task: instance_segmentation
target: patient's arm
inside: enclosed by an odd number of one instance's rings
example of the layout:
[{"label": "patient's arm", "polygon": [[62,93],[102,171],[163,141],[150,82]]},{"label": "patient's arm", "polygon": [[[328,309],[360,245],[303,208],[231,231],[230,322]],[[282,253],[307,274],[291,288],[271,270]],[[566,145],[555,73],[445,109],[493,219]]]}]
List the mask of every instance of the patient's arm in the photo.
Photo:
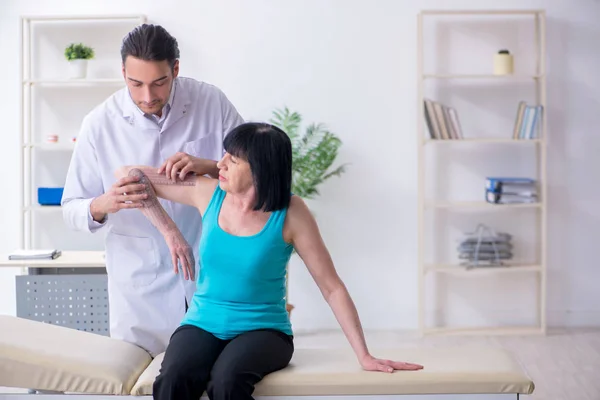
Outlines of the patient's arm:
[{"label": "patient's arm", "polygon": [[195,207],[203,214],[209,202],[218,180],[205,177],[188,174],[183,180],[179,179],[175,181],[166,178],[164,174],[159,174],[156,168],[145,166],[125,166],[118,169],[115,174],[117,179],[128,176],[131,169],[136,169],[142,172],[152,185],[157,197]]},{"label": "patient's arm", "polygon": [[[148,197],[140,202],[144,205],[139,209],[161,233],[165,240],[169,248],[172,258],[173,265],[175,273],[178,273],[178,261],[180,262],[185,279],[194,279],[195,263],[193,252],[191,248],[174,222],[161,205],[159,201],[154,187],[150,179],[142,169],[136,168],[130,168],[127,174],[139,178],[139,182],[145,185],[145,191]],[[121,169],[120,174],[126,171]]]},{"label": "patient's arm", "polygon": [[348,341],[364,370],[391,372],[395,370],[414,370],[423,369],[422,365],[376,358],[371,355],[367,346],[361,322],[355,304],[350,295],[346,286],[340,277],[335,267],[330,254],[326,246],[314,217],[303,199],[293,195],[284,228],[284,237],[287,242],[291,242],[312,276],[326,301],[330,306]]}]

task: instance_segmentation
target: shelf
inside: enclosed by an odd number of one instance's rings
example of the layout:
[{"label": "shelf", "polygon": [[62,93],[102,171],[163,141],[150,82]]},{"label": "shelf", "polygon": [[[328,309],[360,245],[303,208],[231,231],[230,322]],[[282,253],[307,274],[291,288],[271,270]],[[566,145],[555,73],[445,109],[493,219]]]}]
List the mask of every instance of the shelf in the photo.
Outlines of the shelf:
[{"label": "shelf", "polygon": [[[417,122],[416,143],[418,159],[417,179],[418,183],[418,327],[423,334],[495,335],[546,334],[547,260],[547,129],[546,14],[543,9],[511,9],[448,10],[438,9],[420,11],[417,17]],[[446,274],[462,279],[468,277],[497,278],[497,274],[510,274],[506,277],[519,281],[530,273],[536,286],[536,318],[527,326],[519,326],[518,321],[500,324],[489,322],[488,326],[472,327],[467,316],[454,324],[427,324],[429,287],[428,278]],[[536,251],[534,260],[506,260],[506,266],[491,266],[469,267],[460,264],[464,259],[445,260],[438,248],[449,244],[437,227],[431,228],[430,219],[445,225],[452,224],[444,218],[448,214],[456,218],[481,216],[490,217],[492,212],[525,214],[532,219],[530,227],[535,233],[536,240],[522,244]],[[500,46],[517,47],[517,37],[496,31],[498,38],[488,38],[486,49],[473,49],[467,56],[480,60],[484,57],[490,62],[479,69],[459,52],[453,59],[448,43],[451,30],[447,26],[454,23],[460,28],[465,19],[491,37],[492,32],[486,28],[489,21],[505,22],[511,20],[530,24],[533,31],[530,66],[507,74],[495,74],[493,62]],[[537,202],[499,204],[487,202],[484,187],[468,196],[462,189],[462,180],[485,180],[488,175],[514,177],[528,175],[536,182],[535,189],[539,197],[529,199]],[[462,103],[479,105],[492,113],[502,112],[507,129],[493,129],[487,133],[471,129],[471,135],[464,135],[466,121],[490,125],[488,115],[478,109],[469,109],[460,114],[457,109]],[[528,152],[528,161],[535,162],[535,172],[517,172],[518,165],[508,157],[516,150]],[[451,174],[446,195],[438,193],[435,182],[427,182],[430,169]],[[490,226],[508,233],[521,230],[525,222],[518,218],[514,221],[504,221],[504,214],[497,214],[495,218],[502,227]],[[526,138],[513,138],[514,127],[526,128]],[[472,165],[468,174],[463,171],[472,153],[478,164]],[[449,90],[443,100],[433,100],[440,95],[436,89]],[[455,64],[456,68],[446,67],[460,56],[461,62]],[[430,283],[434,293],[440,288],[435,281]],[[485,154],[476,154],[481,149],[480,145],[485,145]],[[459,165],[463,168],[454,170],[447,166]],[[499,92],[490,92],[490,88],[502,88]],[[524,110],[534,110],[533,114],[524,114]],[[535,94],[525,96],[524,89]],[[505,227],[503,222],[511,222],[511,227]],[[524,109],[521,102],[533,108]],[[455,32],[463,36],[464,30]],[[468,304],[457,304],[458,308]]]},{"label": "shelf", "polygon": [[38,148],[43,150],[54,151],[71,151],[75,148],[75,143],[43,143],[31,143],[22,145],[25,148]]},{"label": "shelf", "polygon": [[421,79],[485,79],[508,80],[522,80],[533,79],[535,80],[543,78],[545,76],[543,74],[529,75],[521,75],[517,74],[513,75],[506,75],[484,74],[424,74]]},{"label": "shelf", "polygon": [[461,328],[451,327],[425,328],[423,331],[424,334],[435,335],[433,334],[454,335],[488,335],[492,336],[497,335],[543,335],[546,331],[539,326],[516,326],[512,327],[506,326],[501,327],[465,327]]},{"label": "shelf", "polygon": [[[77,244],[60,234],[62,230],[72,234],[72,230],[61,220],[63,209],[60,205],[40,205],[36,196],[37,188],[44,186],[37,175],[39,161],[45,161],[44,165],[52,174],[52,180],[62,181],[60,176],[66,172],[63,167],[77,147],[78,129],[44,129],[55,118],[60,119],[64,110],[69,110],[72,121],[80,128],[82,119],[89,113],[89,106],[83,105],[74,108],[69,105],[84,97],[98,105],[111,94],[126,87],[126,81],[119,71],[108,73],[102,72],[102,65],[98,65],[94,72],[90,68],[84,78],[70,78],[66,71],[69,66],[67,60],[61,55],[68,38],[80,34],[102,53],[94,63],[104,60],[110,64],[114,54],[105,58],[103,49],[111,48],[122,41],[122,35],[147,21],[147,15],[125,12],[99,14],[87,13],[39,15],[33,14],[20,16],[20,31],[17,39],[20,43],[19,84],[21,102],[20,107],[19,146],[15,149],[19,154],[19,207],[16,211],[20,220],[19,248],[37,248],[42,241],[47,246],[59,248],[64,247],[79,251],[101,249],[104,243],[98,242],[90,248],[87,244]],[[49,268],[68,262],[71,255],[80,253],[66,252],[58,262],[50,261]],[[50,236],[36,234],[44,231],[47,225],[57,229],[58,233]],[[60,136],[56,144],[47,140],[51,134]],[[122,32],[118,36],[102,34],[115,29]],[[39,105],[52,105],[47,111]],[[39,58],[47,61],[41,64],[35,61]],[[104,264],[102,262],[92,262],[93,266]],[[47,159],[39,160],[39,156]]]},{"label": "shelf", "polygon": [[465,266],[454,264],[456,265],[448,264],[428,264],[424,266],[424,273],[426,274],[430,272],[451,274],[458,275],[476,275],[485,274],[508,273],[533,272],[541,272],[543,268],[539,265],[525,265],[509,264],[505,266],[485,266],[469,269]]},{"label": "shelf", "polygon": [[421,14],[426,15],[530,15],[543,14],[546,12],[544,10],[526,9],[521,10],[517,9],[511,10],[443,10],[425,10],[421,11]]},{"label": "shelf", "polygon": [[116,14],[117,15],[95,15],[91,16],[83,15],[57,15],[23,16],[21,19],[32,22],[133,22],[131,21],[143,22],[147,19],[145,15],[134,15],[124,14],[120,15]]},{"label": "shelf", "polygon": [[0,267],[10,267],[53,268],[90,268],[105,267],[104,251],[63,251],[61,256],[56,259],[52,260],[9,260],[7,254],[0,255]]},{"label": "shelf", "polygon": [[426,203],[426,207],[429,208],[445,209],[450,208],[478,209],[500,209],[523,208],[540,208],[542,205],[542,203],[520,203],[498,204],[490,203],[483,201],[456,201],[454,202],[430,202]]},{"label": "shelf", "polygon": [[22,208],[23,212],[30,212],[28,211],[37,212],[61,212],[62,208],[62,207],[58,205],[56,206],[47,205],[49,206],[36,205],[32,205],[34,206],[29,206]]},{"label": "shelf", "polygon": [[462,139],[427,139],[423,140],[423,144],[427,145],[430,144],[447,144],[468,143],[497,144],[519,144],[523,145],[528,144],[540,144],[544,142],[543,139],[523,139],[501,138],[464,138]]},{"label": "shelf", "polygon": [[24,80],[22,84],[29,85],[49,86],[62,87],[92,86],[113,86],[120,85],[125,86],[125,82],[122,78],[116,79],[95,79],[88,78],[84,79],[65,79],[43,80]]}]

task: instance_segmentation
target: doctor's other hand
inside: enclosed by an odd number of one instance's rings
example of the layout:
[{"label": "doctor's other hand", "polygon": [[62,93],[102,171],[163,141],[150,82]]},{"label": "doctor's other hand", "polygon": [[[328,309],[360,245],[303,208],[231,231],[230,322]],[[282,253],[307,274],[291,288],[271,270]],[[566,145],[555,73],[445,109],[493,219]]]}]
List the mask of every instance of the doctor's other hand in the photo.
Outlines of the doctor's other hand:
[{"label": "doctor's other hand", "polygon": [[90,205],[90,211],[94,220],[101,221],[105,218],[107,214],[115,213],[122,209],[130,209],[143,207],[143,201],[149,196],[145,192],[145,185],[138,183],[139,178],[134,176],[127,176],[116,181],[107,192],[93,199]]},{"label": "doctor's other hand", "polygon": [[175,274],[178,274],[178,266],[180,265],[186,280],[194,280],[195,260],[192,249],[179,230],[173,230],[173,232],[165,235],[165,240],[171,254]]},{"label": "doctor's other hand", "polygon": [[189,154],[182,152],[178,152],[164,161],[158,169],[158,174],[165,174],[166,178],[176,182],[178,178],[183,181],[188,173],[194,173],[198,175],[204,175],[208,173],[210,169],[210,167],[205,159],[195,157]]},{"label": "doctor's other hand", "polygon": [[370,355],[366,355],[361,361],[361,365],[364,370],[371,371],[377,371],[391,373],[395,370],[417,370],[424,369],[422,365],[404,362],[401,362],[383,359],[379,359],[374,357]]}]

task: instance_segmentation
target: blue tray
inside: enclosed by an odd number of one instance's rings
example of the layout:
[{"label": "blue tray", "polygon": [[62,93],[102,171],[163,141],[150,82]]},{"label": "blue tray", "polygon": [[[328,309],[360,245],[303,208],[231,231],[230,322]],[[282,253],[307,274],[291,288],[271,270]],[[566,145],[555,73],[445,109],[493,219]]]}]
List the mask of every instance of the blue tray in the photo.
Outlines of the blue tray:
[{"label": "blue tray", "polygon": [[38,203],[41,205],[60,205],[63,194],[63,189],[65,189],[61,187],[57,188],[40,187],[37,191]]}]

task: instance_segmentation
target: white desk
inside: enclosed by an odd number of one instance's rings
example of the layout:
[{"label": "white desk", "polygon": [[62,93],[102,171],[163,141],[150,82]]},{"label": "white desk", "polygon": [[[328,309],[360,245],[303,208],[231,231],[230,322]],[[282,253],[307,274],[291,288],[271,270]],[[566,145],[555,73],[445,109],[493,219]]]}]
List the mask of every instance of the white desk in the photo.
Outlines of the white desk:
[{"label": "white desk", "polygon": [[61,256],[52,260],[45,259],[41,260],[9,260],[8,254],[4,254],[0,255],[0,267],[13,267],[36,268],[92,268],[105,267],[104,251],[63,251]]},{"label": "white desk", "polygon": [[104,251],[63,251],[57,259],[19,260],[9,260],[9,254],[0,254],[0,268],[20,268],[21,272],[15,278],[17,310],[17,316],[30,319],[101,334],[108,335],[108,298],[106,290],[106,279]]}]

